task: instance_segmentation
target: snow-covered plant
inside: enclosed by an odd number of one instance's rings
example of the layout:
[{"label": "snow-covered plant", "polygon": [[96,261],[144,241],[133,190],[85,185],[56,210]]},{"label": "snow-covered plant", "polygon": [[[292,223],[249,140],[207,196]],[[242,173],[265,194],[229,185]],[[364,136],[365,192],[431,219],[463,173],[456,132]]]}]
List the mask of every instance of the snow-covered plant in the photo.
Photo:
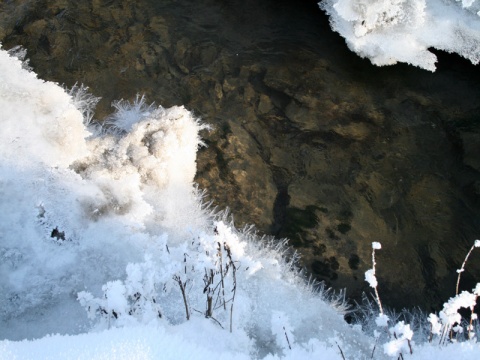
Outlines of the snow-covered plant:
[{"label": "snow-covered plant", "polygon": [[[228,324],[232,332],[233,313],[236,290],[236,277],[237,265],[233,257],[232,252],[223,231],[219,231],[215,227],[213,236],[202,239],[198,238],[171,249],[165,244],[164,256],[172,262],[167,266],[154,263],[151,256],[146,256],[144,263],[129,263],[126,269],[127,276],[125,281],[116,280],[109,282],[102,287],[103,296],[96,298],[89,292],[83,291],[78,294],[78,299],[81,305],[86,309],[90,319],[100,318],[100,324],[123,326],[132,323],[148,323],[163,316],[163,307],[171,313],[172,303],[178,308],[184,307],[186,320],[190,320],[193,312],[202,313],[206,318],[210,318],[223,327],[220,321]],[[224,311],[218,321],[215,314],[220,309]],[[175,297],[173,289],[178,289],[180,294]],[[175,317],[167,314],[171,321],[176,322]],[[203,299],[205,303],[205,311],[201,310]]]},{"label": "snow-covered plant", "polygon": [[454,294],[458,295],[461,275],[464,271],[464,269],[470,255],[474,249],[474,248],[479,247],[480,247],[480,240],[475,240],[474,245],[471,247],[466,256],[463,263],[462,264],[461,268],[457,270],[458,275],[457,279],[456,288],[456,293]]},{"label": "snow-covered plant", "polygon": [[159,284],[158,273],[156,269],[156,265],[148,255],[143,263],[129,264],[126,269],[127,277],[124,282],[118,280],[109,282],[102,286],[103,296],[95,299],[91,293],[83,291],[78,294],[78,299],[81,305],[85,308],[90,319],[100,318],[100,323],[109,327],[113,324],[123,326],[135,323],[148,323],[153,320],[162,318],[162,310],[158,301],[158,291],[157,287]]},{"label": "snow-covered plant", "polygon": [[378,289],[377,288],[378,284],[375,273],[376,269],[375,268],[376,264],[375,257],[375,250],[380,250],[382,245],[378,242],[372,242],[372,269],[367,270],[365,273],[365,279],[374,290],[375,294],[375,297],[381,314],[383,315],[383,309],[381,301],[378,293]]},{"label": "snow-covered plant", "polygon": [[389,332],[391,337],[390,341],[383,345],[384,353],[392,357],[403,357],[401,352],[410,352],[412,355],[412,348],[411,341],[413,336],[413,332],[410,328],[410,325],[404,323],[404,321],[400,321],[394,326],[389,328]]},{"label": "snow-covered plant", "polygon": [[[375,294],[375,298],[379,309],[379,313],[375,319],[375,322],[378,328],[388,329],[389,339],[383,346],[384,353],[389,356],[403,358],[402,351],[408,350],[412,355],[412,350],[411,341],[414,334],[409,325],[405,325],[405,321],[396,321],[385,314],[382,305],[378,292],[378,282],[375,275],[376,269],[375,250],[380,250],[382,245],[378,242],[372,242],[372,269],[367,270],[365,274],[365,279],[374,290]],[[376,330],[374,332],[375,341],[378,342],[381,337],[381,333]],[[395,325],[389,328],[389,323],[394,323]],[[372,352],[372,358],[376,347],[375,345]]]},{"label": "snow-covered plant", "polygon": [[[463,332],[463,327],[461,326],[462,318],[459,312],[461,308],[471,309],[472,313],[471,320],[472,322],[476,317],[473,311],[477,299],[480,294],[480,284],[477,285],[473,292],[463,291],[454,297],[450,298],[444,305],[438,316],[431,314],[429,318],[431,325],[432,336],[436,334],[439,338],[439,343],[443,345],[446,341],[450,332],[461,333]],[[469,336],[473,336],[473,327],[471,322],[467,329],[469,332]]]},{"label": "snow-covered plant", "polygon": [[480,283],[477,283],[476,287],[471,292],[465,291],[459,292],[459,286],[462,272],[464,272],[465,266],[471,253],[476,247],[480,247],[480,240],[476,240],[468,252],[461,267],[457,272],[458,274],[456,286],[456,295],[448,300],[444,305],[438,316],[434,314],[430,314],[429,319],[431,326],[431,333],[430,342],[434,335],[439,337],[439,343],[444,345],[450,333],[451,340],[453,340],[452,332],[459,334],[463,333],[464,329],[462,325],[462,318],[459,312],[461,308],[469,309],[471,313],[469,324],[466,327],[468,338],[472,340],[475,336],[474,326],[473,322],[477,320],[477,316],[474,312],[474,308],[476,304],[477,300],[480,295]]},{"label": "snow-covered plant", "polygon": [[[380,244],[376,242],[372,243],[372,268],[365,273],[365,279],[375,291],[375,299],[380,312],[376,313],[370,301],[364,301],[364,306],[356,308],[364,309],[362,314],[355,320],[368,324],[374,319],[377,327],[388,329],[389,338],[383,345],[384,353],[389,356],[403,358],[402,353],[408,351],[412,354],[412,348],[414,332],[410,323],[414,323],[414,328],[422,334],[425,323],[428,321],[430,329],[430,335],[428,339],[430,343],[435,335],[439,338],[439,344],[445,344],[446,340],[450,337],[451,341],[456,341],[451,334],[455,333],[459,335],[465,332],[470,340],[475,339],[477,331],[477,316],[473,311],[480,293],[480,283],[470,292],[466,291],[458,292],[461,275],[464,271],[468,259],[474,248],[480,247],[480,240],[475,240],[474,244],[467,254],[461,268],[457,270],[458,276],[456,287],[456,295],[447,301],[438,315],[434,314],[430,314],[427,319],[422,315],[411,316],[408,322],[397,317],[393,316],[387,316],[384,312],[377,290],[378,283],[375,274],[375,251],[381,248]],[[462,308],[469,309],[471,313],[470,321],[465,324],[459,311]],[[384,336],[381,331],[373,330],[373,335],[378,343]],[[389,327],[389,323],[394,325]],[[403,314],[404,319],[407,317]]]}]

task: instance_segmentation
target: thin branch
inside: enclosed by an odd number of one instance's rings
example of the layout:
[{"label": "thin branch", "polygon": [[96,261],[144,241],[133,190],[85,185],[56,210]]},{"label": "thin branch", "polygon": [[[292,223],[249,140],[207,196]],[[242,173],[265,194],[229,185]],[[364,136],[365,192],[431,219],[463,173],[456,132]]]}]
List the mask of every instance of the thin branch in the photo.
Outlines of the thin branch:
[{"label": "thin branch", "polygon": [[338,347],[343,360],[346,360],[343,352],[341,348],[337,342],[336,341],[337,347]]},{"label": "thin branch", "polygon": [[285,336],[290,350],[291,350],[291,347],[289,339],[286,331],[285,326],[283,326]]},{"label": "thin branch", "polygon": [[185,288],[187,281],[183,282],[182,282],[181,278],[177,275],[176,274],[173,278],[173,280],[177,282],[179,285],[183,298],[186,312],[186,316],[187,322],[190,318],[190,314],[187,300],[186,295]]},{"label": "thin branch", "polygon": [[471,253],[475,247],[479,247],[476,245],[478,245],[477,240],[474,244],[470,249],[466,256],[462,265],[461,269],[457,270],[458,274],[456,286],[456,295],[458,295],[459,290],[459,286],[461,275],[464,270],[464,268],[469,257]]}]

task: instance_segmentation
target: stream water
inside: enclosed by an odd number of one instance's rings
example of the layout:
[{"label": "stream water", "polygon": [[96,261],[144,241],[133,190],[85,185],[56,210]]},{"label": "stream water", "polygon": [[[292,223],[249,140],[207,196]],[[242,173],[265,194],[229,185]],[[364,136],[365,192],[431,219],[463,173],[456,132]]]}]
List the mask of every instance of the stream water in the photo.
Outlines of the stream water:
[{"label": "stream water", "polygon": [[[92,94],[102,97],[95,116],[100,120],[111,112],[110,103],[117,98],[132,99],[139,92],[162,106],[183,105],[215,128],[203,135],[208,146],[199,150],[197,181],[219,208],[231,207],[237,226],[254,223],[260,232],[290,239],[290,243],[301,253],[303,266],[317,278],[338,289],[346,287],[350,298],[357,299],[368,289],[363,273],[371,266],[371,241],[380,241],[384,248],[377,254],[379,290],[385,304],[396,308],[416,306],[435,311],[455,292],[456,272],[469,248],[480,234],[480,126],[479,122],[480,70],[457,56],[439,53],[438,70],[434,73],[403,65],[379,68],[351,53],[341,38],[330,30],[327,17],[319,10],[315,1],[191,0],[93,0],[79,2],[71,0],[11,0],[0,3],[0,41],[6,50],[18,44],[27,49],[31,65],[41,78],[62,83],[69,87],[78,82],[88,85]],[[480,255],[473,253],[462,279],[462,287],[469,289],[480,279]]]}]

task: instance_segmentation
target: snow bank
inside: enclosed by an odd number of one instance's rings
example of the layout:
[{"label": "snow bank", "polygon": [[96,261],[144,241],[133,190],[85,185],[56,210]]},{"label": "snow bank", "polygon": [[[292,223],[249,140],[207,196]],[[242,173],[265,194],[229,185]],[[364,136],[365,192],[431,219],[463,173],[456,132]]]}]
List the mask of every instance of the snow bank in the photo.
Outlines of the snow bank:
[{"label": "snow bank", "polygon": [[183,106],[166,109],[160,107],[152,108],[149,114],[138,110],[137,121],[127,134],[94,133],[84,125],[84,115],[78,108],[83,96],[71,96],[56,84],[37,79],[36,75],[23,68],[22,62],[0,49],[0,121],[2,128],[0,135],[0,271],[0,301],[1,307],[0,320],[5,326],[0,327],[0,337],[15,339],[43,336],[50,332],[77,332],[88,323],[76,299],[77,292],[86,289],[99,290],[104,282],[121,276],[129,262],[143,260],[145,252],[158,246],[158,238],[168,237],[171,242],[180,241],[195,228],[201,228],[207,224],[199,202],[200,195],[193,185],[196,152],[200,142],[198,133],[202,126]]},{"label": "snow bank", "polygon": [[324,0],[318,4],[329,14],[332,29],[345,38],[349,48],[360,56],[369,58],[373,64],[380,66],[404,62],[434,72],[437,58],[428,48],[432,48],[456,53],[470,60],[474,65],[480,61],[480,2],[475,0],[332,0]]}]

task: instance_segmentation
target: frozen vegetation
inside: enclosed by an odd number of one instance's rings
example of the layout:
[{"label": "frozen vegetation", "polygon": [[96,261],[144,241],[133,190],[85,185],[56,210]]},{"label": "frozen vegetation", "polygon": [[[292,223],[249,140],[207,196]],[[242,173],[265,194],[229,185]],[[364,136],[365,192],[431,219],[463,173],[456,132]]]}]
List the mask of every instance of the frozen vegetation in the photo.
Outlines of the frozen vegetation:
[{"label": "frozen vegetation", "polygon": [[324,0],[318,4],[330,17],[331,28],[345,38],[349,48],[360,56],[370,59],[373,64],[380,66],[402,62],[423,68],[430,71],[435,71],[436,56],[428,49],[432,48],[458,54],[470,60],[474,65],[480,61],[480,2],[476,0]]},{"label": "frozen vegetation", "polygon": [[[138,96],[133,103],[122,100],[114,103],[114,112],[102,128],[92,123],[93,109],[98,100],[79,85],[67,92],[57,84],[42,81],[19,59],[0,49],[0,157],[0,272],[0,359],[280,359],[361,359],[399,357],[418,359],[476,359],[480,350],[477,340],[476,322],[463,324],[457,311],[460,307],[470,309],[476,301],[480,288],[453,297],[439,314],[430,314],[431,329],[402,321],[383,311],[378,294],[355,326],[343,321],[344,300],[308,282],[296,265],[297,257],[281,241],[259,237],[250,229],[236,230],[226,214],[216,212],[203,202],[203,194],[194,184],[196,153],[201,143],[199,132],[208,128],[183,107],[162,108]],[[375,260],[366,277],[376,294]],[[382,248],[376,241],[372,247],[372,256]]]}]

